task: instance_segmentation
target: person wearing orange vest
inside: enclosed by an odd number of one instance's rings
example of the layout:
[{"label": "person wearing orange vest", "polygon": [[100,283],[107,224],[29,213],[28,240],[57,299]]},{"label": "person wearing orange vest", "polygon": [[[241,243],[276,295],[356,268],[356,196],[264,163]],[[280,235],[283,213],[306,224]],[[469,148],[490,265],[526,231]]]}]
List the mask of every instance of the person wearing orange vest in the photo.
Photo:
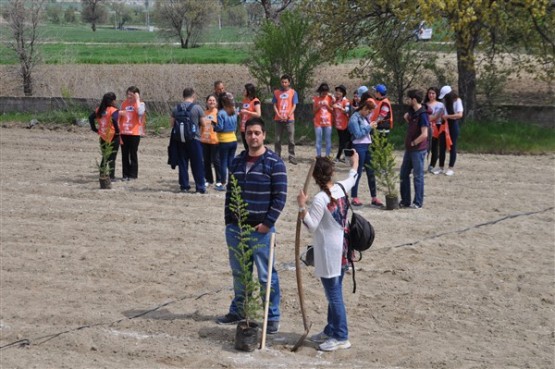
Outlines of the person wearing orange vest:
[{"label": "person wearing orange vest", "polygon": [[425,105],[427,108],[431,129],[429,140],[429,149],[431,152],[431,160],[428,168],[428,172],[433,173],[438,159],[439,157],[442,164],[445,160],[445,151],[439,152],[439,142],[441,136],[441,140],[445,140],[447,145],[447,150],[449,150],[451,143],[448,126],[443,120],[442,117],[444,113],[444,104],[436,99],[439,94],[438,89],[434,87],[430,87],[427,92],[423,105]]},{"label": "person wearing orange vest", "polygon": [[145,135],[146,113],[145,104],[140,99],[140,92],[138,88],[134,86],[130,86],[126,92],[127,99],[122,104],[119,113],[118,121],[122,143],[122,166],[123,180],[126,181],[137,179],[138,175],[138,149],[141,136]]},{"label": "person wearing orange vest", "polygon": [[200,127],[200,139],[203,150],[203,156],[206,184],[210,185],[214,184],[214,176],[212,170],[213,165],[215,173],[216,186],[222,186],[220,174],[221,173],[219,154],[219,142],[217,134],[214,129],[214,127],[217,123],[217,116],[218,112],[217,105],[217,99],[215,95],[209,95],[206,99],[206,109],[204,113],[205,119],[201,120]]},{"label": "person wearing orange vest", "polygon": [[[113,92],[109,92],[104,94],[100,104],[96,110],[90,114],[89,121],[92,131],[97,132],[100,137],[99,140],[101,147],[107,143],[112,144],[112,151],[108,159],[108,164],[110,168],[110,179],[115,181],[115,164],[120,142],[118,122],[118,109],[115,104],[116,96]],[[101,166],[104,166],[104,158],[102,158]],[[96,127],[96,123],[98,123],[98,128]]]},{"label": "person wearing orange vest", "polygon": [[344,162],[346,160],[341,158],[344,149],[350,148],[350,134],[347,128],[348,126],[351,105],[346,96],[347,94],[346,89],[344,85],[335,86],[335,102],[333,106],[333,110],[334,124],[338,134],[339,140],[339,146],[335,161],[340,161]]},{"label": "person wearing orange vest", "polygon": [[[377,103],[376,99],[374,99],[373,95],[369,89],[365,86],[361,86],[357,89],[358,103],[360,105],[361,105],[368,100],[370,100],[373,105],[377,107],[378,103]],[[369,119],[372,115],[372,114],[368,117]]]},{"label": "person wearing orange vest", "polygon": [[372,114],[370,120],[378,123],[377,131],[383,134],[388,135],[390,131],[393,127],[393,113],[391,104],[389,100],[386,96],[387,92],[386,86],[382,84],[379,84],[374,87],[377,105]]},{"label": "person wearing orange vest", "polygon": [[244,86],[245,90],[244,97],[241,104],[240,115],[241,120],[240,123],[240,131],[242,140],[245,150],[248,150],[248,146],[246,141],[245,132],[245,125],[248,120],[252,118],[261,118],[261,105],[260,101],[256,96],[256,87],[252,83],[248,83]]},{"label": "person wearing orange vest", "polygon": [[275,131],[275,153],[281,157],[281,141],[284,130],[287,130],[288,136],[288,146],[289,162],[294,165],[298,164],[295,157],[295,142],[294,135],[295,131],[294,126],[294,114],[298,100],[298,96],[296,91],[290,87],[291,81],[291,77],[285,73],[280,79],[281,89],[274,91],[273,101],[274,110],[275,114],[274,118],[276,130]]},{"label": "person wearing orange vest", "polygon": [[313,122],[314,126],[316,142],[316,156],[320,158],[322,147],[322,136],[324,136],[326,143],[326,156],[330,156],[331,152],[331,140],[333,116],[332,114],[333,110],[332,106],[333,104],[333,98],[329,93],[330,89],[327,83],[322,83],[317,90],[318,95],[313,97],[313,108],[314,118]]}]

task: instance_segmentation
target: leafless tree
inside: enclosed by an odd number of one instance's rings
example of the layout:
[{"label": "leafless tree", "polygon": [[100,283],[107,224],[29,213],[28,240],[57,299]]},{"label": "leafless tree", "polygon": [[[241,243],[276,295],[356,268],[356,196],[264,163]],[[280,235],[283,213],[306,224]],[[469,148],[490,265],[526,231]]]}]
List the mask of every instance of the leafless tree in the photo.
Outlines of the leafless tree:
[{"label": "leafless tree", "polygon": [[95,32],[96,30],[96,25],[106,21],[108,15],[106,10],[101,3],[104,0],[81,0],[82,6],[82,11],[81,16],[83,21],[91,24],[92,31]]},{"label": "leafless tree", "polygon": [[32,71],[39,60],[38,47],[38,29],[40,20],[45,8],[46,0],[36,0],[32,1],[20,0],[9,0],[7,6],[6,11],[8,23],[11,30],[12,37],[9,43],[9,48],[13,50],[16,54],[20,64],[20,74],[23,80],[23,89],[25,96],[32,96],[33,92],[33,84]]},{"label": "leafless tree", "polygon": [[270,0],[258,0],[262,6],[264,10],[265,18],[275,23],[278,21],[280,13],[286,10],[289,6],[293,4],[293,0],[281,0],[281,2],[274,1]]},{"label": "leafless tree", "polygon": [[165,0],[155,2],[155,16],[161,33],[168,37],[177,37],[180,41],[181,47],[185,49],[194,46],[199,35],[212,13],[218,11],[214,4],[208,3],[203,0]]}]

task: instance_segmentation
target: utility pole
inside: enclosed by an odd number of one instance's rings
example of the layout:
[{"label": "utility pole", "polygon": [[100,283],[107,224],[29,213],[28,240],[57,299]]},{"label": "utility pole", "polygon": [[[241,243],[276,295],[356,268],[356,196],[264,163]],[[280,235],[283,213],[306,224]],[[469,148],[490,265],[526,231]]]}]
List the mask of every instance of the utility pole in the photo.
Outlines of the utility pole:
[{"label": "utility pole", "polygon": [[150,31],[150,26],[149,9],[149,0],[145,0],[146,16],[146,23],[147,31]]}]

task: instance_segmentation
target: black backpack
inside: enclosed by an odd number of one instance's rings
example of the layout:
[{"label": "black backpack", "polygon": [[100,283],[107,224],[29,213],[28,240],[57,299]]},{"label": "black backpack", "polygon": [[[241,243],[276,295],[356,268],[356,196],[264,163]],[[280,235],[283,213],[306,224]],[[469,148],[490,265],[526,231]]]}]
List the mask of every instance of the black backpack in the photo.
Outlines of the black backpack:
[{"label": "black backpack", "polygon": [[181,104],[177,106],[176,112],[174,115],[175,122],[171,134],[173,140],[182,143],[189,142],[197,138],[197,133],[199,129],[192,119],[191,114],[191,110],[195,104],[191,103],[184,111],[183,109],[183,105]]},{"label": "black backpack", "polygon": [[356,293],[356,286],[354,262],[353,257],[356,252],[360,254],[356,261],[360,261],[362,257],[362,252],[370,248],[374,242],[375,232],[373,227],[370,222],[361,215],[353,211],[349,201],[349,198],[343,185],[338,182],[338,184],[344,192],[347,204],[347,214],[349,209],[351,209],[352,215],[348,225],[349,232],[345,235],[348,241],[347,260],[351,265],[353,277],[353,293]]}]

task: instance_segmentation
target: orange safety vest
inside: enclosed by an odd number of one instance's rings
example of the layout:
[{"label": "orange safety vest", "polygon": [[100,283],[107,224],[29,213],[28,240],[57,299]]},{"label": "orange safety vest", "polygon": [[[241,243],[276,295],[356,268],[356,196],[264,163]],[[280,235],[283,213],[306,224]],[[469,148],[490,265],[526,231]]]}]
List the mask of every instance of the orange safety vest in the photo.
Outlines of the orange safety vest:
[{"label": "orange safety vest", "polygon": [[323,97],[319,96],[313,96],[314,110],[316,110],[314,117],[314,127],[330,127],[332,124],[333,117],[331,112],[326,108],[324,106],[324,102],[327,102],[328,106],[331,107],[333,103],[332,96],[327,95]]},{"label": "orange safety vest", "polygon": [[441,134],[445,133],[446,146],[446,150],[449,151],[452,145],[452,140],[450,136],[449,127],[447,120],[444,120],[440,126],[439,127],[435,124],[436,123],[432,124],[432,137],[438,139]]},{"label": "orange safety vest", "polygon": [[120,130],[120,134],[122,135],[145,136],[146,113],[139,117],[138,110],[138,106],[128,102],[126,99],[122,104],[120,109],[118,122]]},{"label": "orange safety vest", "polygon": [[206,122],[202,121],[200,123],[200,142],[207,144],[218,144],[219,142],[217,134],[214,130],[212,123],[212,121],[217,122],[217,117],[218,109],[214,107],[213,109],[205,111],[205,116]]},{"label": "orange safety vest", "polygon": [[393,113],[391,104],[388,98],[385,98],[381,100],[377,100],[377,105],[376,107],[373,111],[370,119],[372,122],[377,120],[380,115],[381,110],[383,105],[386,105],[389,109],[389,129],[393,129]]},{"label": "orange safety vest", "polygon": [[[98,133],[101,138],[106,142],[112,142],[115,135],[116,130],[112,123],[112,117],[113,113],[117,111],[118,109],[112,106],[108,106],[106,111],[102,112],[100,118],[96,117],[96,121],[98,122]],[[98,113],[98,107],[95,112]]]},{"label": "orange safety vest", "polygon": [[344,111],[347,110],[349,106],[350,108],[350,103],[348,99],[344,97],[340,102],[338,102],[344,110],[338,108],[333,108],[335,126],[337,130],[346,130],[348,126],[349,119],[349,115],[348,111]]},{"label": "orange safety vest", "polygon": [[[256,97],[251,100],[247,99],[249,98],[244,98],[242,101],[241,109],[245,109],[251,112],[255,112],[255,107],[256,103],[260,104],[260,100]],[[241,113],[240,131],[245,133],[245,127],[246,121],[250,119],[251,115]]]},{"label": "orange safety vest", "polygon": [[[274,91],[274,96],[276,101],[275,105],[277,105],[278,111],[281,113],[289,114],[294,106],[294,102],[295,90],[290,88],[286,91],[279,89]],[[294,121],[294,113],[289,116],[288,121]],[[279,121],[282,119],[277,115],[275,115],[274,120]]]}]

